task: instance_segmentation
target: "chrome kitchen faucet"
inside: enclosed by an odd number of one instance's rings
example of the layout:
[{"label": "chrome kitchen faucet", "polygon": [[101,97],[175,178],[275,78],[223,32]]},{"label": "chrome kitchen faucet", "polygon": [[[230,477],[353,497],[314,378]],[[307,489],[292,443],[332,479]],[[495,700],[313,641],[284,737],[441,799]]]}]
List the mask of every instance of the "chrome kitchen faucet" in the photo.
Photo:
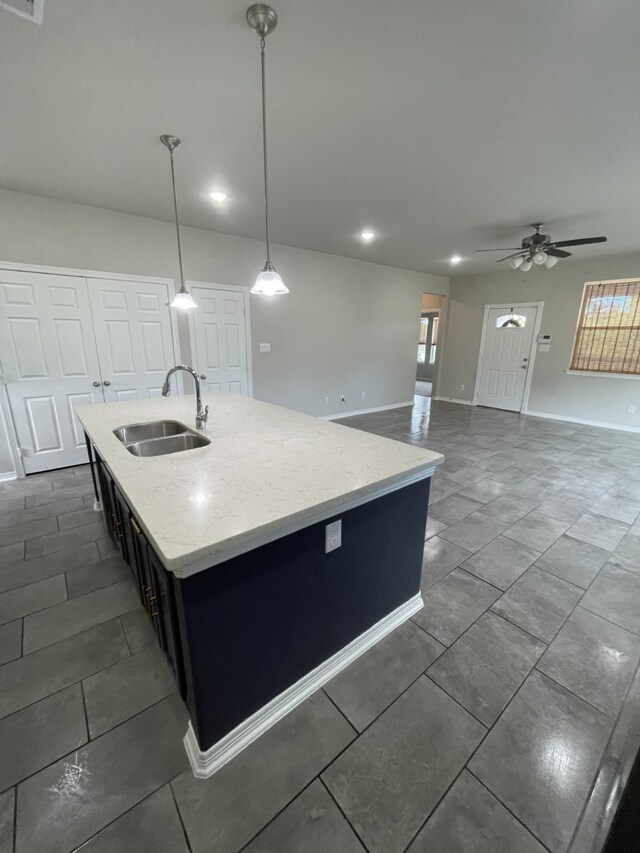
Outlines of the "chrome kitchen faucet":
[{"label": "chrome kitchen faucet", "polygon": [[162,389],[162,396],[169,396],[170,392],[170,377],[177,371],[182,370],[187,372],[193,377],[195,384],[197,409],[196,414],[196,429],[204,429],[206,424],[209,408],[208,406],[202,407],[199,376],[193,368],[185,365],[177,365],[170,369],[167,374]]}]

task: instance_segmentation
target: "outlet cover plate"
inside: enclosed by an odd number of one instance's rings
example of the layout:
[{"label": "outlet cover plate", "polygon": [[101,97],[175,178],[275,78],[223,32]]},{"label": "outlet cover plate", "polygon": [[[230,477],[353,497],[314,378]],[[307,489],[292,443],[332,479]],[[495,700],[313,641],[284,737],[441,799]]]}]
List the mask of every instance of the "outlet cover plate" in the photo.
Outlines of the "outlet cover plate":
[{"label": "outlet cover plate", "polygon": [[325,553],[329,553],[341,547],[342,541],[342,519],[338,520],[326,525],[325,530]]}]

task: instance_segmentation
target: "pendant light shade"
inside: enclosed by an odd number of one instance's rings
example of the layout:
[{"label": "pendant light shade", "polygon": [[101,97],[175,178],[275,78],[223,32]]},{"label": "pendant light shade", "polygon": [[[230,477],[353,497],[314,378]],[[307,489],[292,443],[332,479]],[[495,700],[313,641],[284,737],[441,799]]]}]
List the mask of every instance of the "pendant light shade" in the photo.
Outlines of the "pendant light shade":
[{"label": "pendant light shade", "polygon": [[180,287],[169,307],[185,310],[194,309],[197,305],[185,287],[183,271],[180,234],[175,181],[174,161],[173,152],[181,143],[180,139],[171,135],[161,135],[160,140],[170,152],[170,162],[174,207],[180,277]]},{"label": "pendant light shade", "polygon": [[197,305],[187,290],[179,290],[170,304],[170,307],[186,310],[197,308]]},{"label": "pendant light shade", "polygon": [[266,4],[259,3],[253,5],[247,9],[246,18],[248,24],[260,38],[261,64],[262,131],[263,141],[263,171],[264,177],[266,262],[264,268],[259,274],[250,292],[254,294],[267,295],[285,294],[289,291],[271,261],[270,252],[269,217],[268,172],[266,119],[265,62],[265,38],[277,25],[277,16],[274,10]]},{"label": "pendant light shade", "polygon": [[273,295],[288,293],[289,291],[278,272],[273,268],[269,269],[269,265],[265,265],[265,267],[258,275],[255,283],[251,289],[250,293],[270,296]]}]

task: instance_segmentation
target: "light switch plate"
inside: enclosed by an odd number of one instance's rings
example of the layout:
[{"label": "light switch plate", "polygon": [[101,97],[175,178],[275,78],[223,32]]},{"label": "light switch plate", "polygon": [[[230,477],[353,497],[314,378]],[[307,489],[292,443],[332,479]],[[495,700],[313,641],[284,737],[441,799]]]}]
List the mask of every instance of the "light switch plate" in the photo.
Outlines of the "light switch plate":
[{"label": "light switch plate", "polygon": [[270,343],[260,343],[259,345],[259,349],[261,353],[266,353],[271,351],[271,347]]}]

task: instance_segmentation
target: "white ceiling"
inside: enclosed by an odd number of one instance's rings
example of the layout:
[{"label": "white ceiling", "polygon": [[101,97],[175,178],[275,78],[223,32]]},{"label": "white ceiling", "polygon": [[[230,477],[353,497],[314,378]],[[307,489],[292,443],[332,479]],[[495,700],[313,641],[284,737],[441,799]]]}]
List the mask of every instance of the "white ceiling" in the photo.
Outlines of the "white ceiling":
[{"label": "white ceiling", "polygon": [[[495,255],[472,255],[477,247],[518,245],[532,221],[543,220],[555,239],[607,234],[608,244],[575,249],[576,258],[640,250],[640,78],[637,49],[640,42],[640,9],[637,0],[318,0],[273,0],[280,21],[267,43],[273,239],[277,242],[445,275],[495,269]],[[45,0],[44,25],[38,26],[0,8],[0,187],[168,220],[172,214],[167,152],[157,137],[172,132],[184,140],[175,158],[183,223],[258,239],[262,234],[258,39],[244,23],[245,6],[235,0]],[[219,184],[233,195],[223,210],[212,205],[205,193]],[[368,225],[381,235],[374,244],[363,246],[354,235]],[[457,251],[467,260],[452,270],[446,259]]]}]

